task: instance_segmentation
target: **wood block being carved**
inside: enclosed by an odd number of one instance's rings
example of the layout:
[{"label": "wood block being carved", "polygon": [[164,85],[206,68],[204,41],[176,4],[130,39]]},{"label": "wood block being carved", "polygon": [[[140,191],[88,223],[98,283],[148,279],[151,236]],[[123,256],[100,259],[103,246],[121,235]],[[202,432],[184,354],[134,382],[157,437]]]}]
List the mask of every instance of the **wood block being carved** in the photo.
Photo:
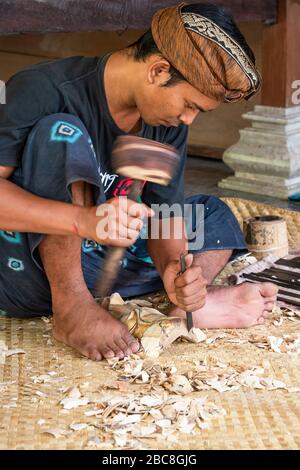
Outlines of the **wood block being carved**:
[{"label": "wood block being carved", "polygon": [[185,319],[176,317],[169,317],[160,312],[156,309],[151,307],[151,303],[141,299],[135,299],[129,302],[125,302],[119,294],[115,293],[110,298],[108,309],[114,317],[126,324],[131,334],[140,340],[146,355],[150,357],[157,357],[168,347],[175,341],[180,338],[187,340],[194,343],[205,341],[206,335],[200,329],[192,328],[189,333]]}]

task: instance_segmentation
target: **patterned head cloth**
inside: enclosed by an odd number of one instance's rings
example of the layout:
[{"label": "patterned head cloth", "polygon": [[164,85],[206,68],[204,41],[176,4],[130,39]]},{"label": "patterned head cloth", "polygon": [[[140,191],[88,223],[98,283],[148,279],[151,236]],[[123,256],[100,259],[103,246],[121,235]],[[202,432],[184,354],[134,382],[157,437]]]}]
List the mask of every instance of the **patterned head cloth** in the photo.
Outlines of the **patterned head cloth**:
[{"label": "patterned head cloth", "polygon": [[249,57],[239,45],[222,29],[215,23],[206,17],[193,13],[187,13],[181,10],[186,4],[176,6],[159,10],[153,16],[151,29],[154,40],[161,53],[171,64],[174,68],[178,70],[189,83],[205,95],[218,101],[233,102],[248,99],[259,90],[261,83],[260,74]]}]

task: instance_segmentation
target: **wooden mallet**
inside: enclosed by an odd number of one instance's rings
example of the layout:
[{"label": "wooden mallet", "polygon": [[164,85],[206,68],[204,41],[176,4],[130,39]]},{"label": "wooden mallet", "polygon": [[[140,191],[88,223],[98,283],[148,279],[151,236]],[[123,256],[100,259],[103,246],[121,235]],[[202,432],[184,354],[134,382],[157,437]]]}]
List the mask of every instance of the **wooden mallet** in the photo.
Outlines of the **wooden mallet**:
[{"label": "wooden mallet", "polygon": [[[173,146],[161,143],[148,139],[131,135],[117,137],[112,153],[112,168],[118,174],[132,179],[133,183],[130,187],[127,197],[137,202],[142,193],[143,187],[145,182],[153,182],[165,186],[169,184],[175,172],[179,162],[180,157],[177,151]],[[111,290],[116,280],[120,265],[126,249],[121,247],[108,247],[101,273],[96,288],[96,293],[98,297],[105,297],[111,294]]]}]

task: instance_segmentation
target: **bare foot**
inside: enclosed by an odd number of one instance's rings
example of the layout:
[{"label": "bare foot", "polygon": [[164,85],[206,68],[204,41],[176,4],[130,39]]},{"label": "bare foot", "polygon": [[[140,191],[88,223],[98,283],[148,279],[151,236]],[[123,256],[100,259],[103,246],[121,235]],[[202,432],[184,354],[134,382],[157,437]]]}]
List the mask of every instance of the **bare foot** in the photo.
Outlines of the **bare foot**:
[{"label": "bare foot", "polygon": [[[272,310],[277,295],[278,289],[273,283],[263,283],[259,284],[246,283],[232,287],[209,287],[205,305],[200,309],[193,313],[194,326],[198,328],[245,328],[264,323],[264,319]],[[181,316],[185,317],[185,312],[175,306],[169,311],[169,316]]]},{"label": "bare foot", "polygon": [[[94,360],[98,360],[115,357],[123,358],[139,351],[139,343],[129,332],[126,326],[114,318],[91,298],[87,300],[81,301],[64,302],[64,305],[60,304],[60,308],[53,308],[53,334],[56,339],[74,348],[82,354]],[[64,308],[67,303],[69,308]]]}]

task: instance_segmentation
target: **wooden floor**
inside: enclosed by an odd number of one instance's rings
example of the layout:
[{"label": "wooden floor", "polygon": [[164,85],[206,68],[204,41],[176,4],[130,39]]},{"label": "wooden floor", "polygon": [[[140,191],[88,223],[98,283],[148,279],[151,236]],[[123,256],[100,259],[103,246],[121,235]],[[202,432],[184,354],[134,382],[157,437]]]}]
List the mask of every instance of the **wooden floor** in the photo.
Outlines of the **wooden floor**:
[{"label": "wooden floor", "polygon": [[218,196],[219,197],[237,197],[252,200],[263,203],[272,205],[273,206],[296,211],[300,211],[300,202],[295,202],[287,201],[271,197],[252,194],[244,192],[232,191],[222,189],[217,186],[218,182],[224,178],[232,174],[231,170],[221,161],[204,158],[194,157],[189,157],[187,162],[186,171],[186,177],[185,181],[186,185],[186,196],[199,193]]}]

